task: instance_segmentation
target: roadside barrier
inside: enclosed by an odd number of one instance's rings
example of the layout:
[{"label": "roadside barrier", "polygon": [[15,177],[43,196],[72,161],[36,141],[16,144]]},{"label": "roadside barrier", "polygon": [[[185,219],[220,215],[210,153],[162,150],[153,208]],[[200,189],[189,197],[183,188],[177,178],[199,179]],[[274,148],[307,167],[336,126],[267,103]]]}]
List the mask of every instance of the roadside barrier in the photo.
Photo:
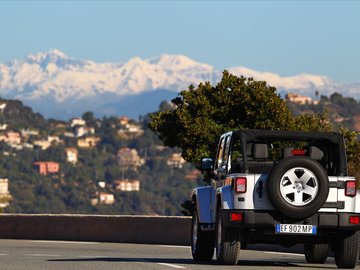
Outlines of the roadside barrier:
[{"label": "roadside barrier", "polygon": [[33,214],[0,214],[0,239],[25,239],[48,240],[86,241],[109,242],[137,243],[150,244],[185,245],[190,245],[190,233],[191,219],[187,217],[161,216],[134,216],[130,215],[126,216],[112,215],[73,215]]}]

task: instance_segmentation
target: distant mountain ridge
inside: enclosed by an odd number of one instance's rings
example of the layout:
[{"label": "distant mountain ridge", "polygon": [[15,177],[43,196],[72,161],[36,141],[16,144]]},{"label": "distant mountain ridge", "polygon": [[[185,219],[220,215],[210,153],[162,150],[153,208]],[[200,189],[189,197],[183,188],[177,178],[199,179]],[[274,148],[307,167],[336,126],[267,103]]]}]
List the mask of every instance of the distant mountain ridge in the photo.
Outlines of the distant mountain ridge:
[{"label": "distant mountain ridge", "polygon": [[[191,84],[207,81],[215,84],[221,77],[221,72],[208,64],[200,63],[182,55],[164,55],[147,59],[135,57],[123,63],[98,63],[88,60],[76,60],[55,49],[47,52],[42,52],[31,54],[20,60],[14,60],[4,64],[0,64],[0,96],[4,98],[17,99],[22,101],[47,117],[66,119],[80,115],[85,111],[91,111],[100,116],[111,113],[125,115],[135,118],[157,108],[161,100],[174,98],[180,90],[186,89]],[[269,72],[261,72],[242,67],[234,67],[227,70],[236,75],[242,75],[260,80],[266,80],[269,84],[278,88],[280,93],[293,91],[313,96],[317,90],[322,94],[329,94],[336,91],[356,98],[360,98],[360,83],[344,84],[334,82],[326,76],[303,74],[290,77],[282,77],[277,74]],[[154,96],[150,95],[154,91]]]}]

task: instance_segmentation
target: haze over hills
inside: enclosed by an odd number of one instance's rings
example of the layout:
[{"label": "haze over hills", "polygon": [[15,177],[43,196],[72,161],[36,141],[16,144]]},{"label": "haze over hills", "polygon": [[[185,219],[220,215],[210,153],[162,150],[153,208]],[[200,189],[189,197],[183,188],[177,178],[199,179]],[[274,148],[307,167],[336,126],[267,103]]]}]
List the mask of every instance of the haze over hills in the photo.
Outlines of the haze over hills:
[{"label": "haze over hills", "polygon": [[[187,89],[189,84],[197,84],[204,81],[209,81],[214,84],[221,78],[221,71],[207,64],[197,62],[183,55],[164,55],[148,59],[134,57],[123,63],[98,63],[88,60],[78,60],[70,57],[58,50],[51,50],[47,52],[41,52],[27,56],[23,59],[0,64],[0,97],[20,100],[45,116],[53,118],[66,119],[80,115],[86,111],[93,111],[97,116],[108,115],[127,115],[134,118],[156,110],[162,100],[169,100],[175,97],[180,90]],[[267,81],[269,85],[277,87],[280,93],[293,92],[314,96],[317,90],[322,96],[336,92],[359,99],[360,95],[360,82],[350,83],[338,83],[325,76],[308,74],[301,74],[289,77],[283,77],[279,74],[268,72],[262,72],[243,67],[231,67],[227,70],[236,75],[241,75]]]}]

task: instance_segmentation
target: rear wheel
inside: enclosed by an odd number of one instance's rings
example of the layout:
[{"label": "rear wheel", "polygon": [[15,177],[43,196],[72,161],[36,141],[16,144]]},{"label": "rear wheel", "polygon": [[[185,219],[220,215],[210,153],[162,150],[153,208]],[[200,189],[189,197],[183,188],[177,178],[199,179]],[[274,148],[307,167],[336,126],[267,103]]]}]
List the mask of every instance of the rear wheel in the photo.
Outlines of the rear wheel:
[{"label": "rear wheel", "polygon": [[310,245],[304,245],[304,252],[306,260],[308,263],[323,264],[326,262],[329,252],[329,245],[327,244],[314,244]]},{"label": "rear wheel", "polygon": [[338,240],[335,249],[335,259],[336,265],[340,268],[354,268],[357,264],[359,256],[360,242],[360,236],[359,232],[350,232],[346,234],[341,236]]},{"label": "rear wheel", "polygon": [[223,225],[223,222],[220,213],[221,210],[218,211],[216,226],[216,254],[217,260],[219,264],[228,265],[236,265],[239,259],[240,255],[240,251],[241,243],[236,239],[231,239],[232,237],[231,231]]},{"label": "rear wheel", "polygon": [[191,235],[191,246],[192,256],[195,262],[196,261],[209,261],[213,258],[214,248],[215,234],[213,231],[207,232],[201,231],[200,224],[199,226],[197,211],[195,210],[194,209],[192,218]]}]

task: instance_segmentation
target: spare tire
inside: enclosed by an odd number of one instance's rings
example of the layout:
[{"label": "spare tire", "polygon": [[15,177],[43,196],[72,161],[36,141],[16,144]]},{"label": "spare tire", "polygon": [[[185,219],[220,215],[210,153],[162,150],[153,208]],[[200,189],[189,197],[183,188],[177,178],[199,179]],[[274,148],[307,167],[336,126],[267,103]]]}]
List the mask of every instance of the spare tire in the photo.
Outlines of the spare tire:
[{"label": "spare tire", "polygon": [[309,217],[316,213],[325,203],[329,192],[329,183],[327,174],[320,163],[308,157],[300,156],[294,156],[282,160],[274,167],[267,182],[267,194],[272,204],[280,213],[289,218],[300,219]]}]

